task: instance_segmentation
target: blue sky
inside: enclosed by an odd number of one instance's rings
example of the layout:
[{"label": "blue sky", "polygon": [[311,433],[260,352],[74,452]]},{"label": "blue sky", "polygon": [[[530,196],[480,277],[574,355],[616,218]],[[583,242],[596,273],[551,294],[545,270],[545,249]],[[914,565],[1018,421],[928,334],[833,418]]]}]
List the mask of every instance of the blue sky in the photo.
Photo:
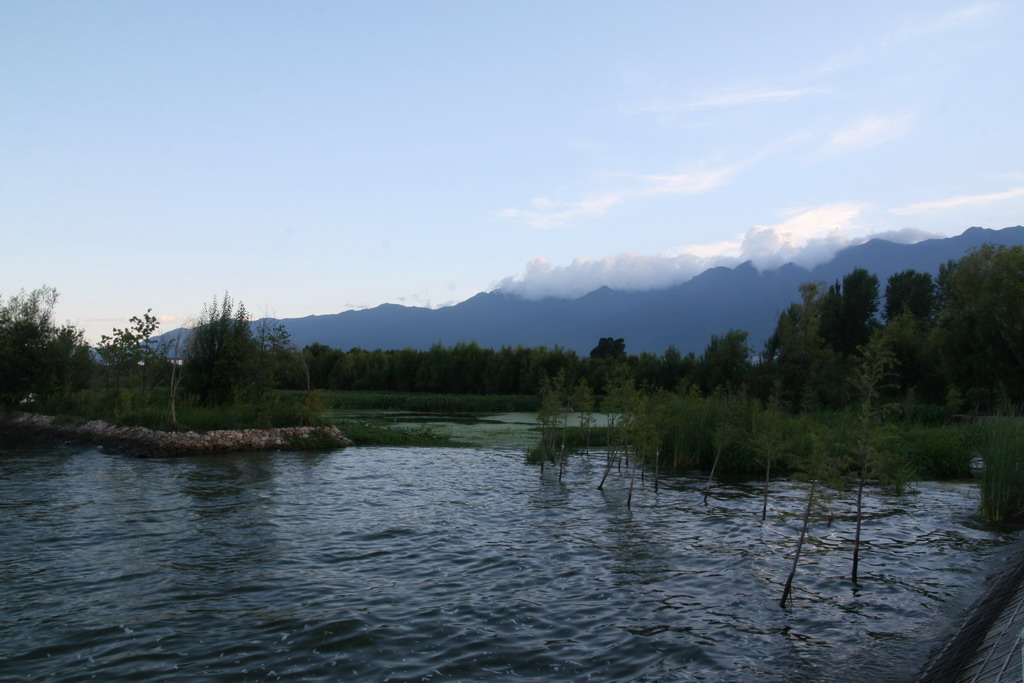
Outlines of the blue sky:
[{"label": "blue sky", "polygon": [[873,234],[904,240],[958,234],[971,225],[998,228],[1024,223],[1024,63],[1019,42],[1024,29],[1024,2],[741,2],[459,1],[353,2],[1,0],[0,13],[0,295],[49,284],[61,291],[57,316],[85,328],[91,341],[151,307],[168,331],[226,291],[257,315],[296,317],[392,303],[438,307],[499,287],[526,296],[578,296],[603,284],[634,289],[675,284],[710,266],[751,260],[765,268],[791,259],[808,265]]}]

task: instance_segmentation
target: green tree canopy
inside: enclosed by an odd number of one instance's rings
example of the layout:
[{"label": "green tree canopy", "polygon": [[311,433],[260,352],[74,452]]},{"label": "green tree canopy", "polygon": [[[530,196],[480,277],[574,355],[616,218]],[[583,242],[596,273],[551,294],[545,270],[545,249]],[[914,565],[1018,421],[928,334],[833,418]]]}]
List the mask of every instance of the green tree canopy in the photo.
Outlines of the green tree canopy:
[{"label": "green tree canopy", "polygon": [[934,315],[937,302],[936,286],[931,274],[918,272],[910,269],[892,275],[888,279],[885,292],[885,304],[883,315],[886,322],[892,322],[895,318],[904,313],[908,313],[918,320],[930,320]]},{"label": "green tree canopy", "polygon": [[975,395],[977,400],[984,399],[990,409],[1000,397],[1016,402],[1024,401],[1024,272],[1024,248],[985,245],[954,263],[948,264],[940,272],[940,287],[945,305],[937,321],[940,346],[946,372],[958,385],[964,395]]},{"label": "green tree canopy", "polygon": [[43,398],[56,392],[69,390],[84,381],[79,366],[88,359],[88,350],[81,332],[70,325],[59,326],[54,323],[53,309],[59,295],[55,288],[44,286],[27,293],[23,290],[6,300],[0,299],[0,408],[11,409],[32,396]]},{"label": "green tree canopy", "polygon": [[592,349],[589,355],[592,358],[599,358],[618,359],[626,357],[625,342],[623,338],[616,339],[611,337],[600,338],[598,345]]},{"label": "green tree canopy", "polygon": [[184,354],[184,369],[181,387],[188,393],[193,394],[203,405],[231,404],[240,401],[247,387],[247,375],[256,350],[248,314],[243,304],[236,305],[226,292],[219,304],[215,296],[211,304],[205,306],[196,325],[192,330]]}]

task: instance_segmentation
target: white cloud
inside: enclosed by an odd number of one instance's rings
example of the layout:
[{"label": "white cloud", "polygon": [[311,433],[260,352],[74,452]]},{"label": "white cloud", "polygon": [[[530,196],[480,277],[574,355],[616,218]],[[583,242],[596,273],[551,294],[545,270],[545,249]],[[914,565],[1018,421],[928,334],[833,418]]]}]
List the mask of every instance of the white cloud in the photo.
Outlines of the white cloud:
[{"label": "white cloud", "polygon": [[792,262],[805,267],[811,267],[828,259],[838,251],[851,243],[850,233],[856,229],[855,219],[864,211],[867,205],[851,202],[841,202],[810,208],[791,209],[785,212],[786,220],[775,225],[755,225],[744,235],[740,249],[740,257],[744,260],[749,260],[762,269],[777,267],[787,262]]},{"label": "white cloud", "polygon": [[986,205],[1004,201],[1024,196],[1024,187],[1020,187],[1002,192],[958,196],[942,200],[922,202],[890,209],[889,213],[900,215],[911,215],[939,211],[971,205]]},{"label": "white cloud", "polygon": [[690,279],[707,267],[706,260],[692,254],[670,255],[666,254],[650,255],[625,253],[600,259],[582,258],[574,259],[571,264],[564,266],[554,266],[546,258],[535,258],[529,262],[521,276],[506,278],[498,284],[497,289],[531,299],[537,299],[546,297],[577,298],[603,286],[622,291],[638,291],[668,287]]},{"label": "white cloud", "polygon": [[520,276],[505,278],[495,288],[530,299],[547,297],[576,298],[604,286],[623,291],[639,291],[669,287],[686,281],[710,267],[735,265],[749,260],[761,270],[776,268],[788,262],[809,268],[828,261],[841,249],[875,238],[905,243],[912,243],[941,235],[910,229],[858,236],[857,218],[868,208],[865,204],[845,202],[786,211],[781,222],[771,225],[754,225],[743,235],[709,244],[679,246],[670,253],[647,255],[625,253],[600,259],[578,258],[567,265],[556,266],[544,258],[535,258],[528,263]]},{"label": "white cloud", "polygon": [[849,151],[871,147],[893,140],[904,135],[910,130],[912,118],[908,116],[872,116],[861,120],[837,131],[832,135],[821,152],[821,156],[832,156],[844,153]]}]

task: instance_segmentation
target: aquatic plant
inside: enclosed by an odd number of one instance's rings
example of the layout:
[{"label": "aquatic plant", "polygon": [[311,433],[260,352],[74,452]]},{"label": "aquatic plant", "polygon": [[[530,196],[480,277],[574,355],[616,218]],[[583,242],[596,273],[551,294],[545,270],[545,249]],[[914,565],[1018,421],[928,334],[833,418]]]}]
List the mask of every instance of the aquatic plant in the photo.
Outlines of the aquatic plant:
[{"label": "aquatic plant", "polygon": [[601,491],[612,468],[628,447],[630,419],[635,413],[631,410],[639,398],[639,393],[636,388],[632,377],[622,372],[618,372],[609,381],[603,406],[606,417],[606,463],[602,478],[597,488]]},{"label": "aquatic plant", "polygon": [[773,391],[760,421],[762,424],[755,426],[755,432],[754,443],[755,449],[764,462],[765,468],[765,476],[763,492],[762,521],[766,519],[769,494],[769,487],[773,462],[779,454],[781,436],[780,432],[781,404],[781,386],[777,385]]},{"label": "aquatic plant", "polygon": [[982,449],[985,465],[980,484],[982,516],[989,521],[1002,522],[1024,513],[1024,418],[1005,416],[1000,416],[983,421]]},{"label": "aquatic plant", "polygon": [[876,335],[868,345],[859,347],[863,357],[862,363],[854,374],[853,383],[861,398],[858,414],[858,431],[853,453],[854,461],[858,471],[856,499],[856,520],[851,579],[853,583],[857,584],[863,517],[863,491],[869,468],[877,456],[876,437],[876,423],[881,411],[878,404],[881,390],[888,372],[895,362],[894,356],[886,346],[882,337]]},{"label": "aquatic plant", "polygon": [[802,549],[806,536],[813,504],[818,483],[817,479],[812,479],[809,487],[800,535],[794,554],[792,565],[786,581],[784,587],[783,593],[779,604],[781,608],[785,608],[791,594],[793,582],[795,577]]},{"label": "aquatic plant", "polygon": [[832,443],[836,436],[828,430],[812,432],[809,436],[813,445],[812,452],[807,456],[802,464],[801,477],[806,477],[809,484],[802,524],[790,571],[787,578],[779,605],[784,609],[790,597],[803,546],[806,538],[812,511],[822,486],[838,486],[841,481],[839,475],[839,461]]}]

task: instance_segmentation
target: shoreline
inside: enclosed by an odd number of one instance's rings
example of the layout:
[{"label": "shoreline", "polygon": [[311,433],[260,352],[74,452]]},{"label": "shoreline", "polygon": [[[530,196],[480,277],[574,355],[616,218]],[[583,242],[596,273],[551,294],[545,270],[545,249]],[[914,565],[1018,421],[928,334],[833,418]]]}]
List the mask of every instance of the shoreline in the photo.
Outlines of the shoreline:
[{"label": "shoreline", "polygon": [[140,427],[118,426],[102,420],[78,420],[16,411],[0,414],[0,431],[30,437],[57,437],[77,443],[94,446],[109,452],[145,457],[178,456],[212,453],[284,450],[321,450],[353,446],[353,442],[334,426],[302,427],[284,427],[280,428],[169,432]]}]

